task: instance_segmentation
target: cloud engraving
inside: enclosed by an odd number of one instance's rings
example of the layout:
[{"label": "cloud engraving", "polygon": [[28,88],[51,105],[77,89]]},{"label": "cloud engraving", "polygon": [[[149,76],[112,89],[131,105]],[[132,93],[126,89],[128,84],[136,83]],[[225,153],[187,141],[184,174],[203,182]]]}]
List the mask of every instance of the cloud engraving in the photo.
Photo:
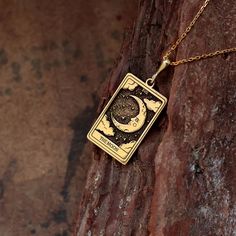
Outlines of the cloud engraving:
[{"label": "cloud engraving", "polygon": [[144,101],[148,109],[152,111],[157,112],[160,106],[161,106],[161,102],[160,101],[156,101],[152,100],[144,99]]},{"label": "cloud engraving", "polygon": [[105,135],[110,136],[114,136],[114,134],[115,134],[113,129],[110,125],[110,122],[108,120],[107,115],[104,115],[104,116],[100,122],[97,127],[97,131],[98,130],[102,131]]},{"label": "cloud engraving", "polygon": [[132,91],[139,85],[132,80],[130,78],[125,84],[123,87],[123,89],[127,89],[131,91]]}]

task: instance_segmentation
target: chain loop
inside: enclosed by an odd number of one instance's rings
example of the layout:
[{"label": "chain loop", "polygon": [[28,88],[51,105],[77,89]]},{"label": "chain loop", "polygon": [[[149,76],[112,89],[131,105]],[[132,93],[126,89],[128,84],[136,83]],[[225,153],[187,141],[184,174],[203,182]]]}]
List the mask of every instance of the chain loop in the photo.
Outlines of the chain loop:
[{"label": "chain loop", "polygon": [[[163,57],[164,60],[168,60],[169,57],[172,53],[178,46],[186,37],[189,32],[190,32],[192,28],[207,6],[209,4],[210,0],[205,0],[204,4],[201,7],[189,25],[185,30],[175,42],[169,49],[165,54]],[[176,66],[182,64],[199,60],[207,58],[216,56],[222,54],[234,52],[236,52],[236,47],[232,48],[230,48],[221,50],[217,50],[217,51],[204,54],[195,56],[185,59],[177,60],[179,61],[170,62],[170,65]]]},{"label": "chain loop", "polygon": [[236,52],[236,48],[230,48],[228,49],[220,50],[206,54],[196,56],[188,58],[189,59],[182,59],[177,61],[171,62],[170,61],[170,65],[176,66],[182,64],[195,61],[208,58],[216,56],[221,54],[225,54],[233,52]]}]

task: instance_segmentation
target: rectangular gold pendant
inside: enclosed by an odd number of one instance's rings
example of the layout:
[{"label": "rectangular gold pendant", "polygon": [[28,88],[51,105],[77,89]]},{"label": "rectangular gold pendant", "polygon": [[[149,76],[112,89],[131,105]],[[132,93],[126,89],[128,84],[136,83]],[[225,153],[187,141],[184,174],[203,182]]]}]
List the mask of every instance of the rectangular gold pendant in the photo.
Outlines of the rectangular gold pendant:
[{"label": "rectangular gold pendant", "polygon": [[167,99],[162,95],[132,74],[128,73],[123,80],[110,100],[101,113],[89,132],[87,136],[89,140],[113,157],[122,164],[126,164],[129,160],[163,109],[167,103]]}]

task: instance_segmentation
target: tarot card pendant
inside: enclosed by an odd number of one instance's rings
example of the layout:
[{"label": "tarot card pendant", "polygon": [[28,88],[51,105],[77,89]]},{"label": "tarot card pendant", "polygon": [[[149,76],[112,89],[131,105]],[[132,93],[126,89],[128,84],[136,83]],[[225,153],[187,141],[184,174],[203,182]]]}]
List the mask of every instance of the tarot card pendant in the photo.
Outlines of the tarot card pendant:
[{"label": "tarot card pendant", "polygon": [[167,99],[162,95],[132,74],[128,73],[123,80],[110,100],[101,113],[89,132],[87,136],[89,140],[113,157],[122,164],[126,164],[140,144],[143,139],[167,103]]}]

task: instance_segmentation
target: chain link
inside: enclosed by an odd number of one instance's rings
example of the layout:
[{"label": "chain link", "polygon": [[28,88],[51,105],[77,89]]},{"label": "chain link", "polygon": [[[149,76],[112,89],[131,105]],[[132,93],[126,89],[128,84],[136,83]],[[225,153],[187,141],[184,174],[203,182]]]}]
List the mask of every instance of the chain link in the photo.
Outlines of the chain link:
[{"label": "chain link", "polygon": [[[210,0],[205,0],[204,3],[199,10],[189,25],[185,30],[170,48],[165,54],[163,57],[164,60],[167,60],[168,58],[172,53],[178,46],[186,37],[189,32],[190,32],[192,28],[207,6],[209,4]],[[222,54],[233,52],[236,52],[236,47],[232,48],[230,48],[221,50],[217,50],[217,51],[204,54],[195,56],[185,59],[177,60],[179,61],[170,62],[170,65],[176,66],[182,64],[186,63],[203,59],[216,56]]]},{"label": "chain link", "polygon": [[187,59],[182,59],[177,61],[171,62],[170,61],[170,65],[176,66],[182,64],[195,61],[207,58],[213,57],[218,55],[223,54],[234,52],[236,52],[236,48],[230,48],[228,49],[220,50],[206,54],[194,56]]}]

